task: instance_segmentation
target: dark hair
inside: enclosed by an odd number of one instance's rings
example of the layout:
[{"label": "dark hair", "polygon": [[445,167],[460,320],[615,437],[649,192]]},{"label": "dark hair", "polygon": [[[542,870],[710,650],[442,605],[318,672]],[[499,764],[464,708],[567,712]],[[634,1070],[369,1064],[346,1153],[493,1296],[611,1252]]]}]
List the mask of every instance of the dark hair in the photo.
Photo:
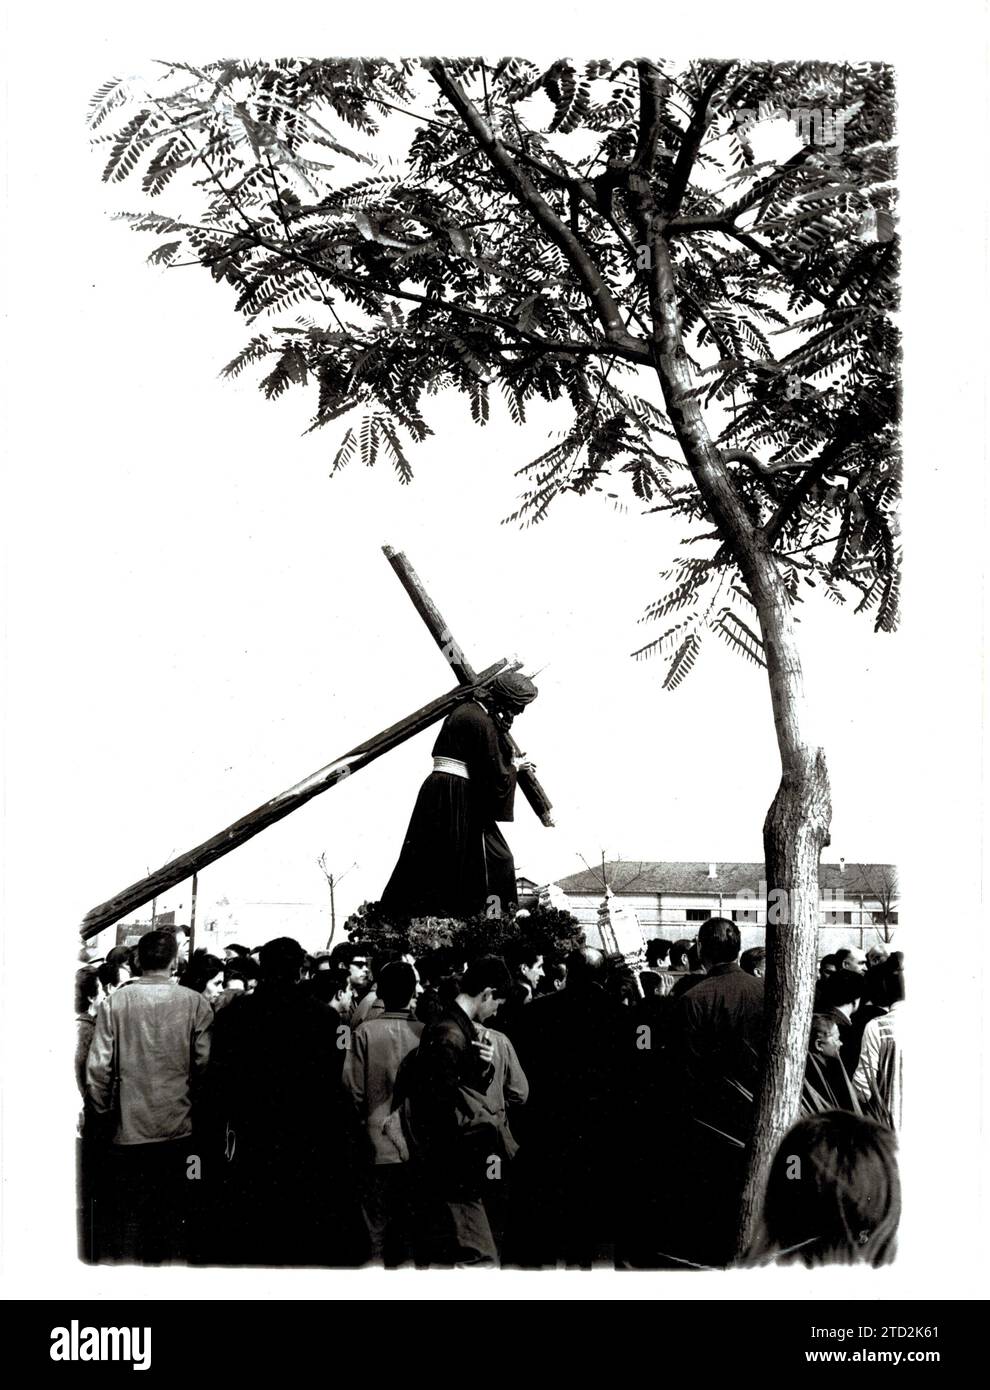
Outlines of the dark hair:
[{"label": "dark hair", "polygon": [[122,961],[111,962],[108,958],[98,967],[96,974],[106,990],[115,989],[120,983],[121,971],[126,968],[126,963]]},{"label": "dark hair", "polygon": [[827,965],[831,965],[838,968],[838,962],[835,954],[824,955],[819,963],[819,973]]},{"label": "dark hair", "polygon": [[671,947],[671,968],[675,970],[683,970],[687,968],[687,953],[694,943],[691,939],[678,939]]},{"label": "dark hair", "polygon": [[297,981],[307,954],[298,942],[291,938],[283,937],[271,940],[259,948],[259,952],[262,980],[266,983],[287,983]]},{"label": "dark hair", "polygon": [[641,971],[639,978],[644,998],[650,998],[656,995],[660,986],[661,978],[657,973],[648,970],[646,971]]},{"label": "dark hair", "polygon": [[85,967],[76,971],[75,982],[75,1013],[80,1014],[87,1012],[89,1005],[98,993],[100,982],[99,971],[91,967]]},{"label": "dark hair", "polygon": [[827,1007],[835,1007],[854,1003],[862,997],[866,983],[864,977],[855,972],[844,970],[840,968],[821,982],[820,989],[821,1002]]},{"label": "dark hair", "polygon": [[769,1248],[787,1262],[799,1260],[809,1267],[830,1263],[866,1263],[876,1267],[890,1262],[894,1256],[901,1201],[894,1131],[872,1120],[846,1111],[832,1110],[802,1119],[784,1136],[771,1167],[764,1204],[764,1222]]},{"label": "dark hair", "polygon": [[107,964],[119,967],[125,967],[130,970],[134,967],[134,950],[132,946],[117,945],[107,952],[105,959]]},{"label": "dark hair", "polygon": [[543,994],[551,994],[556,993],[556,982],[566,985],[567,969],[565,962],[558,960],[553,960],[547,966],[542,980],[539,987],[539,992]]},{"label": "dark hair", "polygon": [[607,970],[606,959],[604,953],[594,948],[585,947],[572,950],[566,958],[566,990],[571,991],[585,990],[596,984],[603,984]]},{"label": "dark hair", "polygon": [[663,938],[652,938],[646,942],[646,961],[649,966],[656,967],[664,959],[669,956],[673,948],[673,943]]},{"label": "dark hair", "polygon": [[422,982],[435,986],[446,977],[459,972],[464,964],[464,955],[451,947],[442,946],[432,949],[416,962]]},{"label": "dark hair", "polygon": [[495,998],[507,999],[511,986],[511,977],[503,960],[495,956],[482,956],[470,963],[460,982],[460,991],[474,998],[490,987]]},{"label": "dark hair", "polygon": [[901,963],[903,958],[902,953],[897,952],[877,966],[868,978],[870,985],[871,998],[878,1005],[887,1006],[903,1001],[905,997],[903,968]]},{"label": "dark hair", "polygon": [[358,956],[366,957],[370,961],[373,953],[371,946],[362,942],[343,942],[334,947],[330,956],[332,966],[342,965],[349,967],[353,959]]},{"label": "dark hair", "polygon": [[507,946],[505,952],[506,962],[513,972],[518,974],[522,967],[532,967],[540,957],[545,957],[546,949],[542,943],[532,942],[514,942]]},{"label": "dark hair", "polygon": [[224,971],[224,962],[204,949],[194,951],[186,968],[182,973],[180,983],[185,987],[201,993],[209,982]]},{"label": "dark hair", "polygon": [[377,980],[377,994],[387,1012],[407,1008],[413,996],[416,984],[416,973],[412,965],[399,959],[385,963]]},{"label": "dark hair", "polygon": [[758,967],[765,964],[767,954],[764,947],[751,947],[742,953],[739,960],[741,968],[748,973],[753,974]]},{"label": "dark hair", "polygon": [[259,968],[255,961],[249,955],[235,957],[224,964],[224,986],[228,986],[231,980],[239,979],[247,983],[259,980]]},{"label": "dark hair", "polygon": [[341,992],[347,989],[350,983],[348,967],[344,966],[336,966],[326,970],[317,971],[308,982],[307,987],[312,997],[326,1004],[331,1004]]},{"label": "dark hair", "polygon": [[149,931],[141,936],[137,944],[137,954],[142,973],[153,971],[161,971],[169,967],[176,959],[178,947],[175,932],[164,930]]},{"label": "dark hair", "polygon": [[741,944],[739,929],[731,920],[719,917],[712,917],[700,925],[697,942],[699,952],[710,964],[724,964],[733,962],[738,958]]},{"label": "dark hair", "polygon": [[610,953],[605,958],[602,984],[606,994],[618,1004],[628,1006],[637,1005],[641,997],[633,971],[626,959],[621,953]]},{"label": "dark hair", "polygon": [[239,956],[248,956],[250,953],[247,947],[239,943],[229,942],[222,948],[226,951],[233,951]]},{"label": "dark hair", "polygon": [[375,953],[371,960],[371,970],[373,979],[377,981],[382,970],[390,963],[401,961],[403,952],[394,949],[381,949]]}]

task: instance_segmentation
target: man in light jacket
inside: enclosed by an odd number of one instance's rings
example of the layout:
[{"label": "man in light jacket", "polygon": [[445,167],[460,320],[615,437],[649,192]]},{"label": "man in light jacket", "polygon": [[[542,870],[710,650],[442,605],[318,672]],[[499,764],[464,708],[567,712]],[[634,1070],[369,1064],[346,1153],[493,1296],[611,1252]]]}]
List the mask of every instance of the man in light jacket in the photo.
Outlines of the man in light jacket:
[{"label": "man in light jacket", "polygon": [[354,1030],[343,1068],[343,1082],[366,1129],[368,1166],[362,1203],[372,1249],[372,1258],[391,1265],[403,1263],[412,1252],[415,1199],[407,1163],[403,1162],[393,1142],[382,1131],[391,1110],[396,1078],[404,1058],[417,1047],[425,1026],[411,1016],[419,986],[414,966],[399,959],[382,967],[376,989],[384,1011],[368,1018]]},{"label": "man in light jacket", "polygon": [[199,1159],[192,1153],[194,1088],[209,1062],[213,1010],[202,994],[179,986],[171,976],[178,949],[174,932],[155,931],[145,934],[136,946],[141,975],[125,988],[115,991],[99,1010],[86,1067],[87,1094],[95,1115],[103,1117],[109,1141],[105,1182],[97,1199],[93,1225],[98,1255],[150,1264],[184,1257],[188,1198],[195,1186],[189,1164]]}]

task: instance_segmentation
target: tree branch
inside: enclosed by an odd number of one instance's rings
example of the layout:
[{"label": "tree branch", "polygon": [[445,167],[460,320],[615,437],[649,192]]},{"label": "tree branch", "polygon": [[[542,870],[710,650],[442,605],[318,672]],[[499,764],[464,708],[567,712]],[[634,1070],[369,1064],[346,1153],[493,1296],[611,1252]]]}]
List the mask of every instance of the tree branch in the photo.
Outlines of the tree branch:
[{"label": "tree branch", "polygon": [[728,226],[724,230],[757,256],[765,264],[775,269],[791,284],[803,294],[821,304],[826,309],[830,308],[830,303],[825,297],[809,287],[796,282],[793,268],[782,262],[775,253],[761,244],[747,232]]},{"label": "tree branch", "polygon": [[643,174],[648,178],[652,176],[660,138],[664,96],[666,85],[662,74],[656,64],[641,59],[637,64],[640,97],[639,118],[639,130],[637,148],[629,167],[632,172]]},{"label": "tree branch", "polygon": [[768,549],[772,548],[790,519],[794,516],[815,486],[823,480],[841,455],[848,441],[845,428],[840,425],[836,436],[823,451],[817,462],[810,466],[799,481],[782,501],[777,509],[762,528],[763,540]]},{"label": "tree branch", "polygon": [[661,212],[665,222],[675,217],[687,188],[692,170],[702,143],[708,122],[708,107],[713,95],[732,67],[732,63],[719,64],[708,84],[702,89],[687,129],[682,139],[671,176],[662,204]]},{"label": "tree branch", "polygon": [[258,245],[313,269],[334,281],[350,285],[366,293],[381,294],[391,298],[419,304],[434,311],[445,311],[519,335],[529,343],[545,351],[565,353],[598,353],[604,356],[618,357],[640,364],[648,364],[651,360],[648,345],[627,334],[623,342],[586,342],[548,339],[523,329],[511,319],[415,292],[374,283],[349,274],[335,267],[329,267],[293,248],[257,235],[254,239]]},{"label": "tree branch", "polygon": [[459,84],[450,77],[439,58],[424,59],[423,65],[462,120],[468,132],[488,158],[499,179],[524,208],[531,213],[550,239],[564,254],[590,299],[609,343],[643,346],[627,332],[622,321],[620,308],[603,277],[582,243],[566,225],[513,160],[500,140],[496,138]]}]

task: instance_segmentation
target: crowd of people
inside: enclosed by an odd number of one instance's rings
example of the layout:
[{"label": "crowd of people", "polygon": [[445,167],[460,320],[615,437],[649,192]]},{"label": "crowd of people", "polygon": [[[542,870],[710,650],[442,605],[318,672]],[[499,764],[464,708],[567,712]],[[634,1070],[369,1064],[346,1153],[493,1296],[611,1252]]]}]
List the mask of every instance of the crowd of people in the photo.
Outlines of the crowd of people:
[{"label": "crowd of people", "polygon": [[895,1137],[901,1114],[901,1060],[896,1021],[904,995],[902,953],[845,949],[821,960],[807,1054],[802,1116],[782,1141],[770,1174],[759,1232],[741,1255],[736,1245],[739,1211],[765,1042],[763,948],[741,951],[737,926],[712,917],[692,940],[647,942],[645,970],[585,947],[558,958],[536,942],[466,961],[442,946],[419,958],[350,942],[315,957],[284,936],[254,949],[231,943],[223,957],[189,949],[188,932],[157,929],[79,970],[76,982],[81,1254],[85,1260],[358,1267],[370,1261],[425,1266],[692,1268],[774,1260],[885,1263],[893,1257],[900,1206]]}]

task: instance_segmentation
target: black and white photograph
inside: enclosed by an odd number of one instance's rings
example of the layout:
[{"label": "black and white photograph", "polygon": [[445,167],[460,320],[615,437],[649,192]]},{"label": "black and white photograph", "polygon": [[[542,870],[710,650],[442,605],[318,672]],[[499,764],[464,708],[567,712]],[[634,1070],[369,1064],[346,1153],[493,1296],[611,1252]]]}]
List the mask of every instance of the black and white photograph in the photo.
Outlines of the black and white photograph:
[{"label": "black and white photograph", "polygon": [[[985,356],[971,319],[985,320],[985,112],[979,114],[981,10],[962,5],[930,54],[938,82],[926,105],[924,42],[844,5],[781,29],[582,11],[574,30],[513,8],[464,34],[425,14],[280,29],[278,13],[212,23],[69,25],[46,68],[38,20],[13,20],[7,84],[8,484],[6,575],[5,1275],[9,1298],[335,1298],[859,1299],[861,1325],[874,1298],[977,1298],[983,1253],[981,705]],[[83,1359],[76,1325],[53,1331],[52,1359]],[[935,1360],[931,1345],[902,1341],[900,1355]]]}]

